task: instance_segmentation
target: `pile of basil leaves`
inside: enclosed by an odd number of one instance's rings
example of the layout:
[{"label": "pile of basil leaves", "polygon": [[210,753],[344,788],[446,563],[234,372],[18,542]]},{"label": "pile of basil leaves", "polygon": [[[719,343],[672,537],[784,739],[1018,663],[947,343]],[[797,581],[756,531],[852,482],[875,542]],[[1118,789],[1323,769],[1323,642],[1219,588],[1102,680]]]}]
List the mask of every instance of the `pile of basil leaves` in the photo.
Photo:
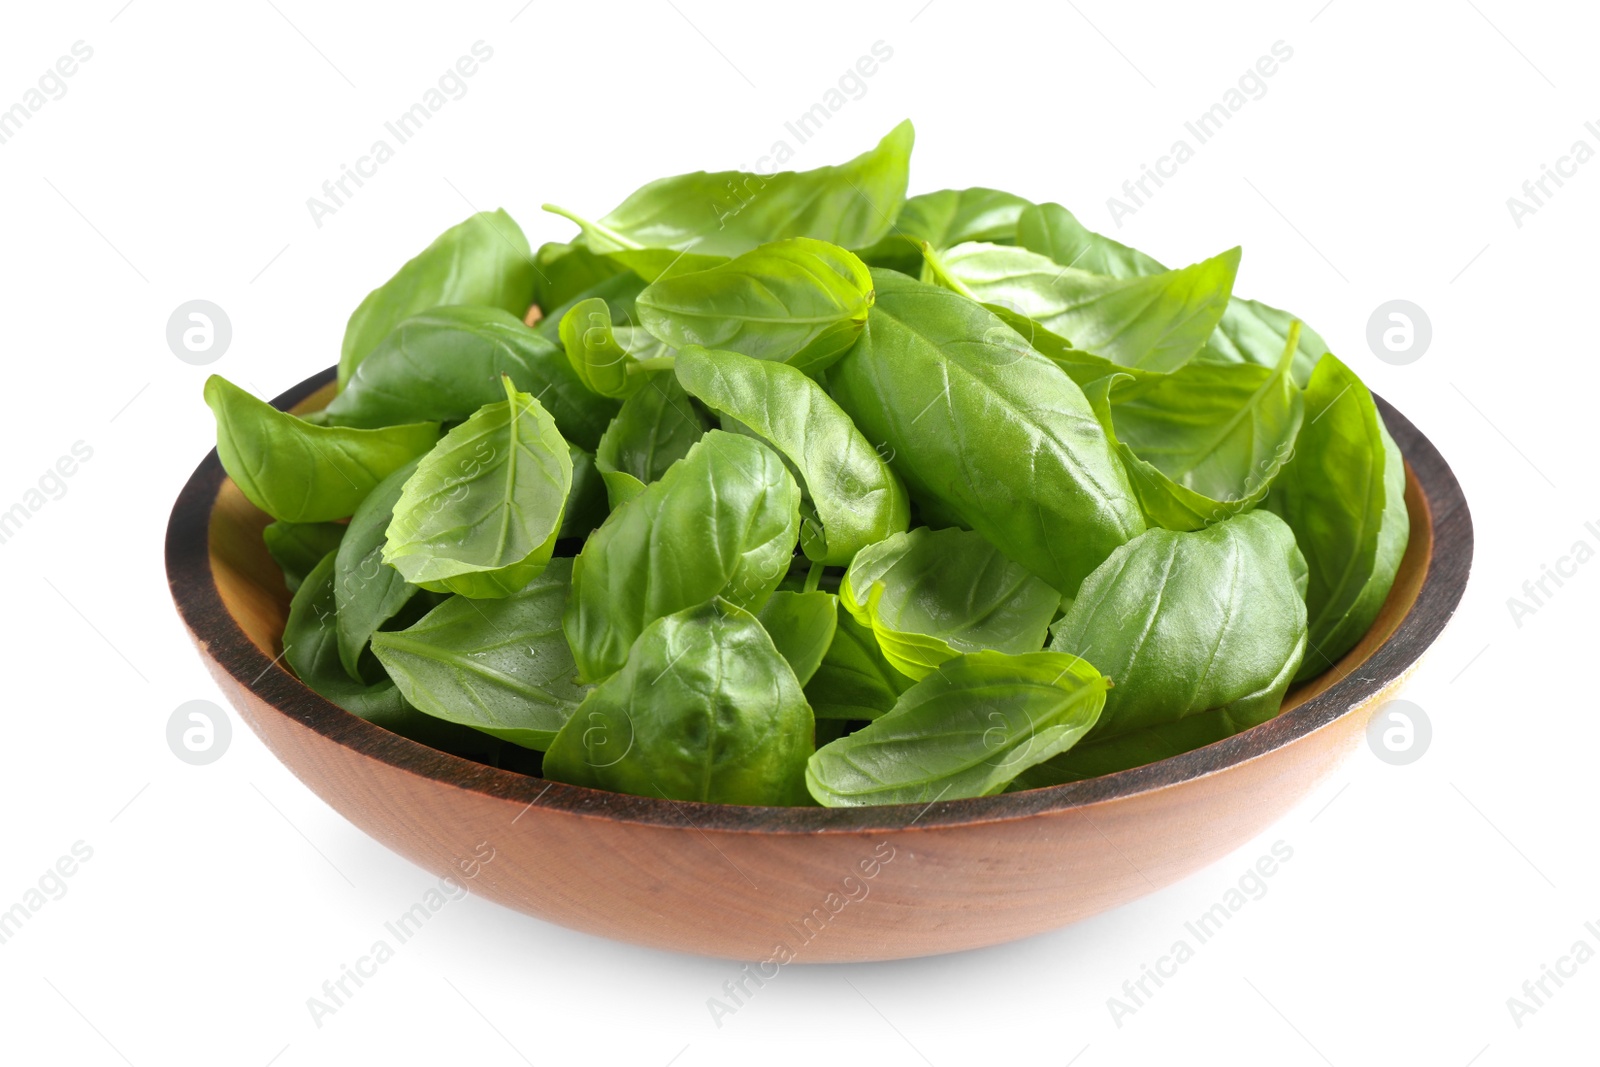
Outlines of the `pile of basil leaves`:
[{"label": "pile of basil leaves", "polygon": [[333,401],[306,419],[280,412],[217,376],[206,384],[222,463],[246,497],[274,519],[263,536],[294,595],[283,637],[284,660],[307,685],[353,713],[442,750],[561,781],[646,796],[751,805],[868,805],[978,796],[1107,774],[1208,744],[1275,716],[1290,685],[1328,670],[1370,627],[1393,581],[1409,535],[1402,460],[1362,382],[1288,313],[1232,294],[1239,249],[1176,270],[1086,228],[1066,209],[979,187],[906,197],[912,126],[904,122],[870,151],[840,166],[765,175],[703,172],[655,180],[594,221],[552,207],[581,226],[570,243],[531,247],[505,212],[480,213],[447,231],[363,300],[348,322]]}]

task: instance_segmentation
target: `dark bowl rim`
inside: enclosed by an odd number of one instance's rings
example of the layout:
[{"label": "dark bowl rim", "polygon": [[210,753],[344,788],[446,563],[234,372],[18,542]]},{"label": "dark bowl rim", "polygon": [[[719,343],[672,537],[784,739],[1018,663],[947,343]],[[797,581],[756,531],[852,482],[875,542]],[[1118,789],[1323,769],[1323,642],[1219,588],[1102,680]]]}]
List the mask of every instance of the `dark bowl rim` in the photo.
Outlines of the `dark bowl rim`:
[{"label": "dark bowl rim", "polygon": [[[618,821],[725,832],[791,833],[870,833],[972,825],[1071,810],[1178,785],[1269,755],[1359,708],[1405,674],[1443,631],[1465,591],[1473,553],[1473,526],[1464,493],[1446,461],[1416,426],[1374,393],[1378,408],[1413,473],[1432,514],[1434,551],[1414,604],[1388,639],[1354,670],[1298,707],[1222,741],[1148,765],[1084,781],[988,797],[856,808],[750,807],[641,797],[570,785],[481,764],[422,745],[358,718],[309,689],[282,665],[254,645],[225,606],[211,570],[208,539],[211,513],[225,476],[215,448],[201,461],[175,500],[164,545],[169,587],[179,613],[207,656],[268,706],[356,753],[419,776],[510,802]],[[273,406],[288,410],[336,378],[332,366],[275,397]]]}]

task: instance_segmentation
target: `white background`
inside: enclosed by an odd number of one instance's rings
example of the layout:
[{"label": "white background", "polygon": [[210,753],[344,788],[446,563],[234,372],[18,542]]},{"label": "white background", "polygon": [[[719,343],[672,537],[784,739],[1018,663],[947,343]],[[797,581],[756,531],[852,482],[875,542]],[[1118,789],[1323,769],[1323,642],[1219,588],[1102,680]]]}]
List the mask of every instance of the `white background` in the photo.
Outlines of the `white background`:
[{"label": "white background", "polygon": [[[78,840],[94,855],[0,952],[0,1058],[82,1064],[548,1063],[1050,1063],[1499,1064],[1592,1062],[1600,962],[1587,964],[1518,1028],[1505,1002],[1600,921],[1600,866],[1594,851],[1595,615],[1600,563],[1587,564],[1519,626],[1506,602],[1580,539],[1600,548],[1594,469],[1596,160],[1517,227],[1505,202],[1600,120],[1593,5],[1472,0],[1022,5],[925,0],[774,7],[728,3],[355,5],[104,0],[8,6],[0,39],[0,109],[14,103],[80,39],[94,55],[0,152],[6,420],[0,510],[16,502],[80,439],[94,455],[0,552],[7,696],[0,910],[18,901]],[[1464,484],[1477,528],[1477,558],[1462,610],[1404,691],[1433,720],[1433,745],[1416,764],[1392,768],[1362,748],[1313,797],[1231,858],[1149,898],[1075,927],[983,952],[886,965],[791,967],[719,1029],[705,1008],[735,965],[632,948],[553,927],[472,897],[449,905],[337,1014],[314,1025],[305,1002],[434,882],[316,800],[235,720],[232,747],[212,766],[188,767],[168,751],[164,726],[180,702],[220,698],[170,606],[161,558],[170,501],[214,439],[200,384],[215,370],[269,397],[336,361],[345,319],[365,292],[472,208],[507,207],[536,243],[572,232],[542,201],[598,216],[647,179],[692,169],[750,166],[878,40],[894,54],[790,164],[801,169],[850,158],[908,115],[918,125],[911,191],[983,184],[1069,205],[1091,224],[1176,265],[1244,244],[1238,291],[1294,310],[1436,442]],[[481,39],[494,55],[426,128],[319,229],[305,203]],[[1281,39],[1294,57],[1154,198],[1116,229],[1105,203]],[[1119,1028],[1106,1005],[1280,838],[1294,856],[1215,939]],[[232,347],[209,369],[180,363],[164,341],[168,314],[195,297],[217,302],[232,319]],[[1407,366],[1380,363],[1365,341],[1372,309],[1401,297],[1431,316],[1432,346]]]}]

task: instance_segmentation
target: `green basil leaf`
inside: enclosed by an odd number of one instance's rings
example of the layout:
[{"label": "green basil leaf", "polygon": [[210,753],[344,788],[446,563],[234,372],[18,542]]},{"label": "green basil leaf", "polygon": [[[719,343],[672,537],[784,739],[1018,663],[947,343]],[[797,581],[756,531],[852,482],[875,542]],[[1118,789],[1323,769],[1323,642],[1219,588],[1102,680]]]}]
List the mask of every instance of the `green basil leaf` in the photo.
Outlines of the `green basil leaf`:
[{"label": "green basil leaf", "polygon": [[904,202],[914,133],[909,120],[896,127],[873,149],[844,164],[802,172],[781,172],[765,175],[736,172],[697,172],[657,180],[642,187],[607,215],[592,223],[547,204],[546,209],[573,219],[583,227],[585,243],[595,253],[612,256],[653,281],[673,261],[691,270],[711,265],[714,257],[733,257],[767,242],[793,237],[811,237],[847,248],[866,247],[885,235]]},{"label": "green basil leaf", "polygon": [[689,801],[757,805],[806,804],[804,771],[813,743],[814,722],[795,675],[755,616],[719,598],[653,620],[633,642],[623,667],[591,692],[551,744],[544,761],[545,778],[626,793]]},{"label": "green basil leaf", "polygon": [[503,400],[502,376],[508,377],[519,391],[537,396],[566,438],[592,450],[618,406],[614,401],[594,395],[570,368],[562,351],[506,311],[486,307],[442,307],[410,317],[389,334],[363,362],[325,411],[334,424],[373,427],[423,420],[453,423],[465,420],[485,405]]},{"label": "green basil leaf", "polygon": [[1128,279],[1163,273],[1168,269],[1147,254],[1085,228],[1070,211],[1055,203],[1044,203],[1020,212],[1016,227],[1016,244],[1028,250],[1047,257],[1059,265],[1113,278]]},{"label": "green basil leaf", "polygon": [[548,413],[534,397],[518,392],[504,379],[505,401],[486,406],[451,432],[421,462],[395,505],[382,558],[411,582],[424,588],[481,598],[504,597],[518,590],[544,569],[558,535],[572,476],[569,449]]},{"label": "green basil leaf", "polygon": [[419,590],[382,559],[387,530],[404,485],[417,468],[417,460],[389,475],[356,509],[336,553],[334,581],[339,652],[343,666],[352,679],[361,680],[358,665],[374,633],[400,611]]},{"label": "green basil leaf", "polygon": [[837,609],[837,625],[833,639],[815,672],[805,686],[805,693],[817,720],[872,720],[892,708],[900,695],[913,684],[912,680],[893,668],[881,650],[870,628],[860,625],[840,602]]},{"label": "green basil leaf", "polygon": [[1303,420],[1304,398],[1289,374],[1296,349],[1292,336],[1277,367],[1271,370],[1252,364],[1188,364],[1167,375],[1138,384],[1118,374],[1086,387],[1086,395],[1123,461],[1149,522],[1171,530],[1195,530],[1257,505],[1291,455]]},{"label": "green basil leaf", "polygon": [[742,355],[690,346],[676,356],[675,373],[685,389],[715,411],[728,416],[779,451],[792,465],[817,518],[802,526],[801,545],[808,557],[829,565],[846,566],[859,550],[907,527],[910,503],[903,484],[844,412],[821,387],[795,367]]},{"label": "green basil leaf", "polygon": [[1079,386],[988,311],[955,293],[886,271],[873,271],[878,298],[858,345],[828,371],[828,390],[869,441],[893,449],[890,463],[917,499],[931,499],[1060,591],[1068,594],[1116,547],[1145,528],[1132,487]]},{"label": "green basil leaf", "polygon": [[853,733],[824,745],[807,761],[806,784],[812,796],[823,805],[835,807],[928,802],[999,794],[1022,770],[1066,751],[1088,732],[1098,719],[1110,683],[1089,662],[1067,654],[1038,651],[1014,656],[990,651],[965,655],[948,661],[903,694],[892,710]]},{"label": "green basil leaf", "polygon": [[1019,334],[1034,350],[1047,357],[1084,389],[1107,376],[1115,374],[1137,382],[1141,382],[1162,377],[1163,373],[1121,366],[1104,357],[1077,349],[1070,341],[1047,329],[1037,322],[1002,305],[985,303],[981,305]]},{"label": "green basil leaf", "polygon": [[1409,516],[1404,499],[1406,477],[1403,459],[1387,431],[1368,390],[1351,370],[1332,355],[1325,355],[1315,368],[1306,391],[1307,419],[1295,442],[1293,458],[1274,483],[1266,506],[1281,516],[1293,530],[1310,570],[1306,595],[1309,623],[1309,646],[1297,681],[1322,673],[1353,647],[1374,622],[1394,581],[1409,538]]},{"label": "green basil leaf", "polygon": [[317,426],[277,409],[215,374],[205,382],[204,397],[217,419],[219,460],[249,501],[276,519],[299,523],[320,522],[349,516],[373,488],[392,472],[432,448],[440,433],[437,422],[422,422],[376,429]]},{"label": "green basil leaf", "polygon": [[402,321],[423,311],[446,305],[480,305],[504,309],[520,319],[532,302],[536,271],[527,240],[515,222],[502,210],[478,213],[447,230],[382,285],[367,295],[351,316],[343,339],[337,381],[342,389],[368,354]]},{"label": "green basil leaf", "polygon": [[1127,279],[1117,279],[1059,265],[1045,256],[1021,248],[971,242],[940,253],[929,249],[924,281],[936,282],[981,302],[1005,306],[1070,339],[1074,345],[1120,365],[1155,371],[1171,371],[1187,362],[1206,342],[1226,310],[1239,263],[1239,248],[1179,270]]},{"label": "green basil leaf", "polygon": [[322,558],[337,548],[346,528],[343,524],[333,522],[297,523],[276,520],[263,528],[263,539],[269,552],[283,572],[286,586],[291,594],[298,590],[304,579]]},{"label": "green basil leaf", "polygon": [[608,257],[597,255],[581,242],[569,243],[552,243],[541,245],[534,255],[537,271],[534,301],[544,315],[584,295],[589,290],[626,269]]},{"label": "green basil leaf", "polygon": [[[601,396],[619,398],[629,396],[643,384],[645,374],[655,369],[670,369],[673,350],[653,337],[634,328],[613,328],[608,304],[603,298],[586,298],[572,306],[560,321],[559,334],[570,366],[588,389]],[[630,345],[644,350],[636,354]]]},{"label": "green basil leaf", "polygon": [[957,529],[932,530],[921,528],[897,534],[858,552],[840,586],[840,602],[860,624],[870,628],[889,663],[911,679],[922,679],[944,662],[961,654],[983,650],[1023,653],[1042,649],[1061,594],[1020,565],[1009,560],[979,533]]},{"label": "green basil leaf", "polygon": [[919,273],[922,261],[921,245],[925,242],[937,250],[972,241],[1012,243],[1022,213],[1032,206],[1026,199],[1002,191],[979,187],[958,190],[941,190],[908,198],[888,235],[869,248],[858,253],[869,265],[889,268],[913,275]]},{"label": "green basil leaf", "polygon": [[794,238],[763,245],[718,266],[653,282],[637,299],[641,324],[663,342],[679,349],[691,344],[729,350],[760,359],[790,363],[811,374],[823,369],[846,351],[860,334],[873,301],[873,285],[867,266],[845,249],[811,238]]},{"label": "green basil leaf", "polygon": [[775,453],[753,440],[721,431],[710,431],[656,481],[619,506],[589,538],[574,565],[572,595],[564,624],[583,682],[598,681],[621,667],[634,640],[655,620],[721,596],[741,608],[759,609],[786,574],[798,535],[800,490]]},{"label": "green basil leaf", "polygon": [[593,455],[573,445],[568,445],[572,468],[572,480],[557,540],[585,537],[602,523],[610,510],[606,486]]},{"label": "green basil leaf", "polygon": [[709,427],[671,371],[655,371],[639,376],[643,386],[627,399],[602,438],[595,458],[613,509],[639,493],[648,484],[657,480],[702,437]]},{"label": "green basil leaf", "polygon": [[805,686],[814,675],[834,639],[837,624],[838,598],[833,594],[819,591],[797,592],[780,589],[773,593],[756,615],[780,653],[789,664],[801,686]]},{"label": "green basil leaf", "polygon": [[[1234,297],[1207,344],[1196,357],[1196,362],[1270,365],[1273,353],[1280,352],[1287,343],[1291,328],[1298,320],[1292,314],[1257,301]],[[1308,382],[1315,364],[1329,350],[1326,342],[1309,327],[1302,327],[1295,351],[1291,373],[1297,386],[1304,387]]]},{"label": "green basil leaf", "polygon": [[406,699],[420,711],[440,719],[476,729],[527,748],[545,749],[588,692],[571,680],[576,669],[560,623],[570,587],[571,560],[555,559],[527,586],[504,598],[481,601],[454,595],[407,629],[373,634],[371,647]]},{"label": "green basil leaf", "polygon": [[560,324],[573,307],[587,299],[598,298],[606,301],[612,322],[631,323],[636,317],[636,298],[648,284],[640,276],[628,270],[612,276],[577,294],[564,304],[542,309],[543,316],[534,327],[534,332],[557,347],[562,348],[559,330]]},{"label": "green basil leaf", "polygon": [[1117,550],[1090,578],[1052,631],[1051,648],[1087,658],[1115,682],[1098,725],[1080,749],[1143,729],[1165,729],[1182,720],[1213,711],[1214,741],[1275,716],[1306,648],[1305,564],[1291,531],[1277,516],[1258,509],[1191,533],[1152,529]]},{"label": "green basil leaf", "polygon": [[421,744],[482,762],[495,762],[502,743],[480,733],[429,717],[410,706],[378,663],[369,656],[365,677],[377,676],[377,682],[355,681],[343,669],[338,648],[334,581],[335,553],[329,552],[306,577],[291,602],[283,637],[283,661],[309,688],[349,712]]},{"label": "green basil leaf", "polygon": [[[1018,221],[1017,244],[1048,257],[1058,264],[1116,278],[1128,279],[1163,273],[1167,269],[1152,257],[1083,227],[1069,211],[1056,204],[1044,204],[1023,212]],[[1208,363],[1250,363],[1270,367],[1275,366],[1297,317],[1271,306],[1232,295],[1216,329],[1193,359]],[[1308,327],[1302,329],[1291,373],[1297,386],[1304,387],[1315,363],[1328,349],[1324,340]]]}]

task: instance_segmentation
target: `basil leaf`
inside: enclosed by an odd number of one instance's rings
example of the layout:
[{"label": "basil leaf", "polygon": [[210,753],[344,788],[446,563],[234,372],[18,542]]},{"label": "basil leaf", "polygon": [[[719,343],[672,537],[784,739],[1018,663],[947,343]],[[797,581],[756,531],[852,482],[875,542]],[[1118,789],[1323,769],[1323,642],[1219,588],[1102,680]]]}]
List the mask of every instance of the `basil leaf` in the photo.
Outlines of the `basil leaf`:
[{"label": "basil leaf", "polygon": [[330,551],[306,577],[291,602],[283,637],[283,661],[309,688],[353,714],[424,745],[473,759],[493,763],[502,743],[471,730],[431,718],[410,707],[393,682],[370,656],[364,676],[378,678],[376,682],[354,681],[343,669],[338,648],[334,581],[335,555]]},{"label": "basil leaf", "polygon": [[763,245],[716,267],[655,281],[640,294],[636,303],[642,325],[663,342],[679,349],[691,344],[729,350],[759,359],[790,363],[812,374],[832,363],[854,343],[864,325],[873,300],[873,284],[867,266],[845,249],[809,238],[794,238]]},{"label": "basil leaf", "polygon": [[[1152,257],[1085,228],[1069,211],[1057,204],[1044,204],[1023,212],[1018,221],[1017,244],[1048,257],[1058,264],[1116,278],[1128,279],[1163,273],[1167,269]],[[1194,358],[1197,363],[1250,363],[1270,367],[1275,365],[1286,343],[1295,316],[1260,302],[1232,296],[1215,330]],[[1304,387],[1318,358],[1329,350],[1323,339],[1308,327],[1302,329],[1291,373],[1297,386]]]},{"label": "basil leaf", "polygon": [[756,615],[780,653],[789,664],[802,688],[813,677],[834,639],[837,623],[838,599],[834,594],[818,591],[798,592],[781,589],[773,593]]},{"label": "basil leaf", "polygon": [[910,503],[903,484],[841,409],[819,385],[793,366],[692,346],[676,356],[675,372],[682,386],[713,410],[726,415],[780,452],[792,465],[817,518],[802,525],[801,544],[807,557],[829,565],[846,566],[859,550],[907,527]]},{"label": "basil leaf", "polygon": [[815,672],[805,686],[805,694],[818,720],[872,720],[892,708],[901,693],[912,685],[912,680],[893,668],[882,652],[871,629],[858,623],[841,602],[837,609],[837,624],[832,641]]},{"label": "basil leaf", "polygon": [[570,681],[576,669],[560,623],[570,587],[571,560],[555,559],[528,585],[504,598],[481,601],[454,595],[407,629],[373,634],[372,649],[407,700],[421,712],[533,749],[545,749],[586,695],[587,689]]},{"label": "basil leaf", "polygon": [[620,668],[634,639],[654,620],[722,595],[737,607],[759,609],[784,577],[798,536],[800,490],[775,453],[753,440],[721,431],[710,431],[655,482],[617,508],[591,536],[574,564],[572,594],[564,624],[583,681],[597,681]]},{"label": "basil leaf", "polygon": [[1115,682],[1093,734],[1063,761],[1069,764],[1089,746],[1145,729],[1165,730],[1190,717],[1212,712],[1207,743],[1274,717],[1306,648],[1305,564],[1290,528],[1268,511],[1250,511],[1191,533],[1152,529],[1117,550],[1091,575],[1052,632],[1051,648],[1085,657]]},{"label": "basil leaf", "polygon": [[840,586],[840,602],[862,626],[869,627],[889,664],[912,679],[922,679],[945,661],[967,652],[989,649],[1012,653],[1034,652],[1043,647],[1061,595],[1020,565],[1009,560],[979,533],[957,529],[932,530],[922,528],[890,537],[857,553]]},{"label": "basil leaf", "polygon": [[318,426],[276,409],[215,374],[205,382],[204,395],[217,420],[219,460],[249,501],[276,519],[299,523],[320,522],[349,516],[369,492],[390,473],[432,448],[439,435],[438,423],[425,422],[374,429]]},{"label": "basil leaf", "polygon": [[643,386],[626,400],[600,442],[595,458],[612,507],[617,507],[663,475],[672,464],[686,455],[709,427],[671,371],[656,371],[640,376]]},{"label": "basil leaf", "polygon": [[818,803],[834,807],[927,802],[997,794],[1024,769],[1066,751],[1089,731],[1099,717],[1110,682],[1085,660],[1053,651],[1011,655],[988,651],[954,658],[903,693],[893,709],[859,730],[823,746],[808,761],[805,784]]},{"label": "basil leaf", "polygon": [[305,577],[325,555],[336,550],[346,528],[343,524],[333,522],[297,523],[276,520],[263,528],[263,539],[270,554],[283,572],[286,587],[292,593],[298,590]]},{"label": "basil leaf", "polygon": [[1086,395],[1127,468],[1148,522],[1172,530],[1195,530],[1257,505],[1292,453],[1303,420],[1304,398],[1289,374],[1296,348],[1292,336],[1277,367],[1271,370],[1252,364],[1189,364],[1168,375],[1138,383],[1119,374],[1086,387]]},{"label": "basil leaf", "polygon": [[537,396],[565,437],[592,450],[617,408],[616,402],[592,394],[568,364],[561,350],[505,311],[484,307],[442,307],[410,317],[383,339],[325,410],[334,424],[369,427],[424,420],[452,423],[463,421],[485,405],[503,400],[502,375],[520,391]]},{"label": "basil leaf", "polygon": [[620,670],[594,688],[551,744],[544,761],[544,776],[556,781],[647,796],[716,803],[771,805],[806,803],[805,763],[812,750],[813,719],[795,676],[759,622],[747,612],[719,598],[653,620],[636,638]]},{"label": "basil leaf", "polygon": [[1228,303],[1239,262],[1239,248],[1179,270],[1128,279],[1116,279],[1056,264],[1052,259],[1020,248],[971,242],[940,253],[929,250],[923,281],[936,282],[983,303],[1003,305],[1072,340],[1073,345],[1121,365],[1159,372],[1172,371],[1192,358],[1214,331]]},{"label": "basil leaf", "polygon": [[643,384],[643,376],[652,370],[671,369],[673,350],[643,331],[628,327],[613,328],[608,304],[603,298],[586,298],[572,306],[562,318],[558,332],[569,364],[586,387],[598,395],[615,398],[630,396]]},{"label": "basil leaf", "polygon": [[608,496],[603,477],[596,465],[595,458],[589,453],[573,445],[569,445],[569,455],[572,467],[572,479],[557,540],[585,537],[602,523],[609,512]]},{"label": "basil leaf", "polygon": [[922,268],[921,246],[925,242],[937,250],[972,241],[1012,243],[1022,213],[1032,206],[1026,199],[1002,191],[979,187],[958,190],[942,190],[908,198],[888,235],[869,248],[857,253],[869,264],[915,275]]},{"label": "basil leaf", "polygon": [[580,298],[596,286],[626,269],[609,258],[597,255],[581,242],[569,243],[550,242],[540,246],[533,256],[537,269],[534,302],[546,317],[555,309]]},{"label": "basil leaf", "polygon": [[546,209],[573,219],[583,228],[586,245],[597,254],[609,255],[653,281],[674,261],[689,270],[712,265],[714,257],[735,257],[767,242],[793,237],[811,237],[847,248],[866,247],[883,236],[904,202],[914,133],[909,120],[896,127],[873,149],[844,164],[802,172],[781,172],[765,175],[736,172],[698,172],[661,179],[645,185],[597,222],[590,222],[547,204]]},{"label": "basil leaf", "polygon": [[828,371],[829,392],[869,441],[893,449],[891,464],[917,499],[931,499],[1058,590],[1069,593],[1116,547],[1145,528],[1132,487],[1079,386],[992,314],[958,294],[886,271],[873,271],[878,298],[858,345]]},{"label": "basil leaf", "polygon": [[1084,227],[1069,210],[1056,203],[1047,203],[1027,208],[1019,214],[1016,227],[1016,245],[1047,257],[1059,265],[1113,278],[1128,279],[1163,273],[1167,268],[1144,253]]},{"label": "basil leaf", "polygon": [[373,634],[405,606],[419,590],[382,559],[387,530],[404,485],[417,468],[417,460],[389,475],[356,509],[336,553],[334,580],[339,656],[348,676],[360,681],[358,664]]},{"label": "basil leaf", "polygon": [[382,558],[411,582],[428,589],[481,598],[504,597],[522,588],[545,568],[557,538],[572,477],[569,448],[547,412],[534,397],[518,392],[503,378],[506,401],[488,406],[448,433],[420,463],[395,505]]},{"label": "basil leaf", "polygon": [[1306,595],[1309,623],[1309,648],[1296,680],[1302,680],[1327,670],[1359,641],[1375,620],[1395,578],[1409,538],[1409,516],[1404,499],[1406,477],[1403,459],[1384,425],[1368,390],[1350,369],[1330,354],[1318,363],[1306,391],[1307,420],[1294,444],[1294,457],[1275,482],[1265,505],[1283,518],[1293,530],[1310,570]]},{"label": "basil leaf", "polygon": [[382,285],[367,295],[351,316],[344,335],[337,377],[341,389],[350,379],[361,362],[402,321],[424,311],[446,305],[483,305],[511,312],[520,320],[532,301],[536,271],[527,240],[515,222],[502,210],[478,213],[447,230]]}]

